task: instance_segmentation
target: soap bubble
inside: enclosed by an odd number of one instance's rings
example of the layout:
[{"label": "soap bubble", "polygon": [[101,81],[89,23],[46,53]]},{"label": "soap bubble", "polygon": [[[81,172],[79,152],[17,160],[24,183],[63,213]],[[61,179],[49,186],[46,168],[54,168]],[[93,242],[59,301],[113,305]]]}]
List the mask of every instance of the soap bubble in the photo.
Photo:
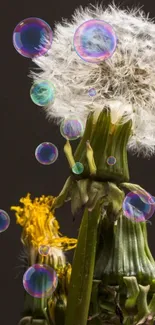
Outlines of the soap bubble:
[{"label": "soap bubble", "polygon": [[34,264],[34,265],[28,268],[23,277],[23,285],[25,290],[32,296],[36,298],[49,297],[55,290],[57,286],[58,282],[57,274],[56,274],[55,270],[48,266],[49,265],[39,264]]},{"label": "soap bubble", "polygon": [[78,162],[76,162],[74,166],[72,168],[72,172],[75,174],[80,174],[84,171],[84,167],[82,163]]},{"label": "soap bubble", "polygon": [[32,58],[43,55],[51,48],[51,46],[53,38],[53,34],[50,26],[43,20],[39,18],[34,17],[30,17],[25,19],[19,23],[18,24],[15,28],[13,34],[13,44],[18,53],[19,53],[23,56],[28,58]]},{"label": "soap bubble", "polygon": [[109,156],[107,159],[107,164],[112,166],[113,165],[116,163],[116,158],[113,156]]},{"label": "soap bubble", "polygon": [[49,104],[54,102],[55,92],[55,88],[53,84],[48,81],[44,80],[42,81],[38,81],[33,84],[30,90],[30,96],[32,100],[36,105],[41,106],[45,106]]},{"label": "soap bubble", "polygon": [[49,253],[50,247],[47,245],[41,245],[38,250],[40,255],[45,256],[47,256]]},{"label": "soap bubble", "polygon": [[57,147],[53,144],[49,142],[43,142],[36,148],[35,152],[35,156],[38,162],[44,165],[49,165],[53,163],[57,160],[58,156],[58,151]]},{"label": "soap bubble", "polygon": [[93,63],[99,63],[107,59],[112,56],[116,48],[117,43],[117,39],[114,31],[111,25],[102,20],[93,19],[91,20],[86,21],[78,27],[74,35],[74,47],[76,52],[80,57],[82,59],[88,62]]},{"label": "soap bubble", "polygon": [[83,127],[82,122],[78,119],[74,117],[66,119],[64,119],[61,124],[60,127],[60,132],[62,136],[68,140],[75,140],[82,136],[83,134]]},{"label": "soap bubble", "polygon": [[155,205],[149,203],[146,198],[145,202],[141,192],[136,191],[132,191],[134,192],[129,192],[125,197],[122,208],[123,208],[123,214],[128,218],[136,222],[143,222],[151,218],[155,211]]},{"label": "soap bubble", "polygon": [[5,211],[0,209],[0,233],[5,231],[9,226],[10,224],[10,218],[9,216]]},{"label": "soap bubble", "polygon": [[91,88],[91,90],[90,88],[88,92],[89,96],[91,96],[92,97],[96,95],[96,91],[95,88]]}]

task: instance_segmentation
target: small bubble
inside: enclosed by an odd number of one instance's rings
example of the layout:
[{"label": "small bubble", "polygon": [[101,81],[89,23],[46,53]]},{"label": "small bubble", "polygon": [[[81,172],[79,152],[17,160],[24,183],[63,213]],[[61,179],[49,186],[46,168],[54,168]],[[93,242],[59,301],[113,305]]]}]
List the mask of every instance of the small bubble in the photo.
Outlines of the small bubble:
[{"label": "small bubble", "polygon": [[39,254],[43,256],[47,256],[49,253],[50,247],[47,245],[41,245],[38,250]]},{"label": "small bubble", "polygon": [[43,142],[36,148],[35,152],[35,156],[38,162],[44,165],[49,165],[53,163],[57,160],[58,156],[58,151],[57,147],[53,144],[49,142]]},{"label": "small bubble", "polygon": [[34,265],[28,268],[23,277],[23,285],[25,290],[32,296],[36,298],[48,297],[49,296],[54,292],[57,286],[58,282],[57,274],[56,274],[55,270],[50,267],[47,265],[38,264],[34,264]]},{"label": "small bubble", "polygon": [[107,159],[107,164],[112,166],[113,165],[116,163],[116,158],[113,156],[109,156]]},{"label": "small bubble", "polygon": [[91,88],[91,90],[90,88],[88,92],[89,96],[91,96],[92,97],[96,95],[96,91],[95,88]]},{"label": "small bubble", "polygon": [[62,122],[60,126],[60,132],[63,137],[68,140],[75,140],[82,136],[83,134],[83,127],[82,122],[74,117],[73,118],[65,119]]},{"label": "small bubble", "polygon": [[10,218],[9,216],[5,211],[0,209],[0,233],[5,231],[9,226],[10,224]]},{"label": "small bubble", "polygon": [[78,27],[74,35],[74,45],[76,53],[85,61],[92,63],[99,63],[107,59],[112,56],[116,48],[117,43],[117,39],[114,31],[111,25],[102,20],[93,19],[91,20],[86,21]]},{"label": "small bubble", "polygon": [[43,20],[39,18],[34,17],[30,17],[25,19],[19,23],[18,24],[15,28],[13,32],[13,44],[18,53],[25,57],[29,58],[33,58],[39,56],[44,55],[51,47],[52,42],[53,38],[53,34],[50,26]]},{"label": "small bubble", "polygon": [[84,168],[83,164],[79,162],[75,162],[77,163],[72,167],[72,172],[75,174],[81,174],[83,172]]},{"label": "small bubble", "polygon": [[30,95],[31,99],[36,105],[41,106],[45,106],[49,104],[54,102],[55,92],[55,88],[53,84],[48,81],[44,80],[44,81],[35,82],[32,86],[30,90]]}]

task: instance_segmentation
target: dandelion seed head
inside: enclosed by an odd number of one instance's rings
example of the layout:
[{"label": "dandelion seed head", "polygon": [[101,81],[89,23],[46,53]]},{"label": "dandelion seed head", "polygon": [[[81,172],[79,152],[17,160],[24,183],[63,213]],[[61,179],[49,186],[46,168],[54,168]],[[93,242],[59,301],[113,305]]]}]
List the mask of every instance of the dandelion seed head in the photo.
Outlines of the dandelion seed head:
[{"label": "dandelion seed head", "polygon": [[[45,56],[39,57],[33,60],[40,69],[39,74],[37,69],[30,74],[34,81],[42,80],[48,80],[54,84],[56,89],[55,102],[44,107],[48,120],[52,119],[59,125],[64,118],[68,118],[71,114],[75,115],[85,124],[88,115],[91,110],[102,109],[109,106],[111,112],[112,122],[116,123],[123,114],[123,124],[132,118],[132,133],[129,139],[127,147],[134,154],[142,155],[148,157],[155,154],[155,51],[155,26],[154,21],[139,8],[131,9],[120,9],[114,3],[104,8],[103,5],[90,6],[84,9],[81,7],[76,10],[70,21],[65,20],[55,25],[54,37],[52,47]],[[118,40],[116,50],[110,58],[97,64],[86,62],[79,57],[74,49],[73,42],[74,35],[78,27],[86,21],[93,19],[102,20],[111,25],[115,32]],[[89,89],[93,87],[96,89],[96,95],[93,99],[88,95]]]}]

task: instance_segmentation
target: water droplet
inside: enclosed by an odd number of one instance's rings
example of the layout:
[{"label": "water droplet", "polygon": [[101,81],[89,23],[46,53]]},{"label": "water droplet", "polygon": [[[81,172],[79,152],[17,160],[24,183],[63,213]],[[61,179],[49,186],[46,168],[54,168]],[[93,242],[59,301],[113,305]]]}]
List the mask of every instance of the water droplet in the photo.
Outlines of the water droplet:
[{"label": "water droplet", "polygon": [[72,167],[72,172],[75,174],[81,174],[83,172],[84,168],[83,164],[79,162],[75,162],[77,163]]},{"label": "water droplet", "polygon": [[145,202],[148,202],[141,199],[143,194],[142,193],[137,191],[132,191],[134,192],[129,192],[125,197],[122,208],[123,208],[123,212],[126,217],[136,222],[143,222],[151,218],[155,211],[155,205],[153,205]]},{"label": "water droplet", "polygon": [[91,96],[92,97],[96,95],[96,91],[95,88],[91,88],[91,90],[90,88],[88,92],[89,96]]},{"label": "water droplet", "polygon": [[9,226],[10,224],[10,218],[9,216],[5,211],[0,209],[0,233],[5,231]]},{"label": "water droplet", "polygon": [[25,290],[32,296],[36,298],[48,297],[49,296],[54,292],[57,286],[58,282],[57,274],[56,274],[55,270],[50,267],[47,265],[38,264],[34,264],[34,265],[28,268],[23,277],[23,285]]},{"label": "water droplet", "polygon": [[60,127],[60,132],[63,137],[69,140],[75,140],[82,136],[83,134],[83,127],[82,122],[74,117],[72,118],[64,119],[61,124]]},{"label": "water droplet", "polygon": [[31,88],[30,91],[30,96],[32,100],[36,105],[41,106],[45,106],[49,104],[54,102],[55,92],[55,88],[53,84],[48,81],[42,80],[44,81],[35,82]]},{"label": "water droplet", "polygon": [[109,156],[107,159],[107,164],[112,166],[113,165],[116,163],[116,158],[113,156]]},{"label": "water droplet", "polygon": [[38,162],[44,165],[49,165],[53,163],[57,160],[58,156],[58,151],[57,147],[53,144],[49,142],[43,142],[36,148],[35,152],[35,156]]},{"label": "water droplet", "polygon": [[86,21],[78,27],[74,35],[74,45],[76,53],[80,56],[80,58],[88,62],[93,63],[99,63],[111,57],[114,52],[116,48],[117,43],[117,39],[114,31],[111,25],[110,25],[102,20],[93,19],[91,20]]},{"label": "water droplet", "polygon": [[43,256],[47,256],[49,253],[50,247],[47,245],[41,245],[38,250],[39,254]]},{"label": "water droplet", "polygon": [[53,36],[53,34],[50,26],[43,20],[39,18],[34,17],[30,17],[25,19],[19,23],[18,24],[15,28],[13,34],[13,44],[18,53],[19,53],[23,56],[29,58],[35,58],[33,57],[44,55],[51,47]]}]

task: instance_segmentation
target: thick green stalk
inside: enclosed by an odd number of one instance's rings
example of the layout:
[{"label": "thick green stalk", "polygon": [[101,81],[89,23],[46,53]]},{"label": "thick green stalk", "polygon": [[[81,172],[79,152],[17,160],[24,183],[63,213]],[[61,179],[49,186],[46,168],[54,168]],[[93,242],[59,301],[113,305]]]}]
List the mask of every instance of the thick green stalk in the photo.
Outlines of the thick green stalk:
[{"label": "thick green stalk", "polygon": [[76,249],[73,262],[73,266],[70,285],[69,288],[69,292],[67,306],[65,325],[86,325],[87,323],[89,307],[91,295],[94,267],[96,250],[97,238],[97,231],[100,215],[101,204],[99,201],[96,206],[92,212],[89,212],[87,208],[85,209],[79,232],[77,248]]},{"label": "thick green stalk", "polygon": [[95,267],[95,279],[99,279],[111,285],[121,284],[124,276],[136,276],[140,284],[150,284],[155,277],[155,264],[148,246],[145,228],[146,224],[139,222],[134,222],[128,219],[121,214],[118,218],[117,225],[111,224],[108,223],[108,215],[103,221],[102,230],[102,234],[101,234],[104,239],[104,243],[100,243],[100,249],[98,249],[98,254]]},{"label": "thick green stalk", "polygon": [[[114,126],[111,122],[110,110],[106,109],[97,114],[95,113],[90,113],[86,125],[85,132],[73,157],[71,149],[68,144],[65,147],[65,154],[71,167],[71,161],[80,161],[84,166],[84,172],[79,175],[73,175],[74,180],[71,190],[71,200],[72,212],[74,213],[84,205],[85,211],[80,228],[78,239],[78,244],[75,252],[67,308],[65,325],[86,325],[87,321],[91,292],[95,258],[96,254],[96,245],[98,233],[98,225],[100,218],[99,207],[101,199],[104,206],[108,204],[109,211],[113,212],[112,223],[113,224],[121,207],[123,196],[123,192],[118,188],[114,182],[118,183],[129,180],[129,173],[128,171],[126,145],[131,131],[131,120],[124,125],[118,124]],[[117,163],[112,166],[108,165],[107,160],[112,154],[116,159]],[[113,228],[111,228],[111,238],[108,232],[109,240],[112,244]],[[105,259],[109,257],[112,248],[109,247]],[[89,269],[89,274],[87,269]]]}]

